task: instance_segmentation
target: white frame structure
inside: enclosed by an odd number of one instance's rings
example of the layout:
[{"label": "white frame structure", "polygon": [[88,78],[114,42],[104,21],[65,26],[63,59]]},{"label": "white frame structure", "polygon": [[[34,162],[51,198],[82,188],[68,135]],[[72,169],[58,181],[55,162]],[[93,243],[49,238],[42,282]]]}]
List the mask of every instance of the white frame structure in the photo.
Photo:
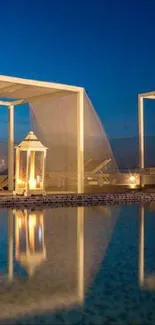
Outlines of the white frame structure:
[{"label": "white frame structure", "polygon": [[[25,79],[0,75],[0,98],[11,98],[11,100],[0,100],[0,106],[5,106],[9,109],[8,130],[8,187],[9,191],[14,191],[14,107],[21,104],[28,103],[40,98],[49,96],[53,96],[64,93],[77,93],[77,101],[78,105],[77,110],[77,193],[84,193],[84,92],[85,94],[84,88],[80,87],[72,86],[61,84]],[[34,89],[35,89],[35,93],[32,95]],[[24,94],[26,89],[26,95]]]},{"label": "white frame structure", "polygon": [[[144,93],[138,95],[138,120],[139,138],[139,168],[142,170],[144,170],[145,166],[144,159],[145,161],[144,148],[144,99],[151,99],[155,100],[155,91],[153,91]],[[140,174],[140,183],[141,187],[144,187],[144,178],[142,174]]]}]

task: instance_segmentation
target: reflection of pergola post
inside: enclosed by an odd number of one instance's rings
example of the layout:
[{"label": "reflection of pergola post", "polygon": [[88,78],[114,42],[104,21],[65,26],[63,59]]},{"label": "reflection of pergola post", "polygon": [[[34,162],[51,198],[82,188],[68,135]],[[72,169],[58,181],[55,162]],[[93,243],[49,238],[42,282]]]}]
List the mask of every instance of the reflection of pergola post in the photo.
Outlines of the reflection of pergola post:
[{"label": "reflection of pergola post", "polygon": [[83,89],[79,91],[77,95],[77,131],[77,192],[79,193],[83,193],[84,191],[84,91]]},{"label": "reflection of pergola post", "polygon": [[8,108],[9,115],[8,118],[8,189],[11,191],[15,190],[14,189],[14,106],[12,105],[11,104]]},{"label": "reflection of pergola post", "polygon": [[8,277],[11,282],[13,279],[13,212],[10,210],[9,209],[8,216]]},{"label": "reflection of pergola post", "polygon": [[139,166],[141,170],[140,177],[140,183],[141,187],[144,187],[143,171],[144,167],[144,118],[143,97],[139,96],[138,99],[138,116],[139,134]]},{"label": "reflection of pergola post", "polygon": [[140,285],[143,285],[144,283],[144,207],[142,204],[140,207],[140,212],[139,216],[140,220],[139,235],[139,281]]},{"label": "reflection of pergola post", "polygon": [[78,296],[81,303],[83,302],[84,296],[84,207],[78,207],[77,210],[77,274],[78,292]]}]

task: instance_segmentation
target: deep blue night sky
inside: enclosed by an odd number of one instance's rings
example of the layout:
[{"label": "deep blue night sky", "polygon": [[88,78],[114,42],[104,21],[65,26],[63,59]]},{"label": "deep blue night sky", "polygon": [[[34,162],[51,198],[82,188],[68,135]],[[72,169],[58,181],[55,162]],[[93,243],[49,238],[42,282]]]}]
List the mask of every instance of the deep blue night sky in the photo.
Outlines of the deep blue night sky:
[{"label": "deep blue night sky", "polygon": [[[111,1],[99,0],[94,1],[88,0],[69,1],[35,0],[6,0],[0,2],[0,74],[72,84],[84,86],[90,97],[104,125],[109,137],[125,137],[137,135],[137,93],[155,89],[155,2],[150,0]],[[154,134],[155,124],[153,117],[155,102],[147,106],[147,128],[149,134]]]}]

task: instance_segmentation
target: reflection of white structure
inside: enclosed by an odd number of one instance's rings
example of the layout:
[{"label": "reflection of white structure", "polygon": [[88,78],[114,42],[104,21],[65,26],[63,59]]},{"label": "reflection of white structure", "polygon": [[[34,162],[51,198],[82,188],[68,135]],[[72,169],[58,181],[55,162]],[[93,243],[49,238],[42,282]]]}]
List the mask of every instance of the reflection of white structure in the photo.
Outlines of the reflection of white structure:
[{"label": "reflection of white structure", "polygon": [[[28,273],[28,275],[32,276],[37,268],[39,267],[42,262],[46,260],[46,250],[44,238],[44,216],[43,211],[33,211],[23,210],[25,211],[17,210],[13,211],[9,210],[8,223],[8,276],[9,280],[13,280],[14,275],[13,266],[14,255],[13,252],[13,248],[15,245],[15,258]],[[15,233],[14,230],[14,225],[15,227]]]},{"label": "reflection of white structure", "polygon": [[142,287],[144,284],[144,206],[142,205],[140,205],[140,216],[139,214],[140,220],[139,237],[139,282]]},{"label": "reflection of white structure", "polygon": [[84,207],[78,207],[77,210],[78,215],[77,216],[77,259],[78,257],[77,266],[77,276],[78,282],[77,284],[79,301],[82,302],[83,302],[84,296]]},{"label": "reflection of white structure", "polygon": [[14,274],[13,265],[13,261],[14,257],[13,255],[14,239],[14,223],[12,210],[9,210],[8,217],[8,278],[11,282],[13,279],[13,272]]},{"label": "reflection of white structure", "polygon": [[154,290],[155,288],[155,273],[151,274],[147,274],[145,271],[145,232],[145,212],[144,207],[142,204],[140,207],[140,219],[139,238],[139,282],[140,286],[144,289],[145,288],[152,290]]},{"label": "reflection of white structure", "polygon": [[[113,211],[108,207],[94,207],[93,209],[89,207],[79,207],[70,209],[66,208],[56,208],[48,210],[44,216],[44,229],[45,243],[44,241],[42,247],[46,245],[46,260],[40,262],[34,265],[33,272],[31,273],[27,263],[26,252],[24,244],[26,236],[31,239],[29,243],[27,239],[27,241],[30,252],[34,252],[34,227],[36,223],[37,215],[37,211],[34,219],[34,212],[22,211],[14,210],[13,214],[10,210],[9,223],[9,269],[8,269],[10,280],[14,280],[11,285],[13,289],[8,294],[6,286],[7,303],[5,299],[5,290],[3,290],[3,296],[0,306],[1,317],[11,317],[33,312],[37,310],[41,311],[52,310],[63,307],[68,307],[77,304],[82,304],[86,293],[100,267],[101,260],[103,261],[114,227],[118,213],[117,209]],[[28,278],[23,282],[19,281],[18,274],[13,274],[13,240],[15,236],[15,259],[28,271]],[[8,313],[6,306],[11,300],[11,306]],[[29,258],[29,266],[33,262]],[[5,301],[5,308],[3,308],[3,300]],[[11,298],[13,293],[16,299]],[[22,290],[22,300],[20,297]],[[23,258],[23,249],[24,251],[24,261]],[[15,220],[15,229],[13,220]],[[27,216],[31,216],[30,220]],[[33,277],[29,275],[33,273]]]},{"label": "reflection of white structure", "polygon": [[14,210],[15,220],[15,256],[16,260],[20,262],[21,265],[27,270],[28,274],[32,276],[37,268],[42,262],[46,260],[46,251],[44,239],[44,216],[42,211]]},{"label": "reflection of white structure", "polygon": [[16,193],[22,194],[23,193],[33,192],[37,193],[38,192],[42,192],[44,189],[45,162],[47,148],[43,146],[43,145],[37,138],[33,132],[29,132],[29,133],[25,139],[16,147],[16,168],[15,189]]}]

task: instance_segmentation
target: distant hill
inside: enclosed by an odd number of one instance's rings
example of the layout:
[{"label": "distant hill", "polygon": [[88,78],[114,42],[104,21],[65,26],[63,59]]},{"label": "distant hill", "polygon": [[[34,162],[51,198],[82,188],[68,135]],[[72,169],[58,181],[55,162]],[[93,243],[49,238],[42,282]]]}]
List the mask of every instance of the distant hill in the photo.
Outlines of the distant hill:
[{"label": "distant hill", "polygon": [[[121,169],[126,168],[135,168],[139,165],[138,158],[138,137],[133,137],[131,138],[125,138],[111,139],[110,141],[112,150],[116,160],[118,164]],[[155,136],[146,136],[145,139],[145,166],[147,167],[151,167],[155,166]]]}]

